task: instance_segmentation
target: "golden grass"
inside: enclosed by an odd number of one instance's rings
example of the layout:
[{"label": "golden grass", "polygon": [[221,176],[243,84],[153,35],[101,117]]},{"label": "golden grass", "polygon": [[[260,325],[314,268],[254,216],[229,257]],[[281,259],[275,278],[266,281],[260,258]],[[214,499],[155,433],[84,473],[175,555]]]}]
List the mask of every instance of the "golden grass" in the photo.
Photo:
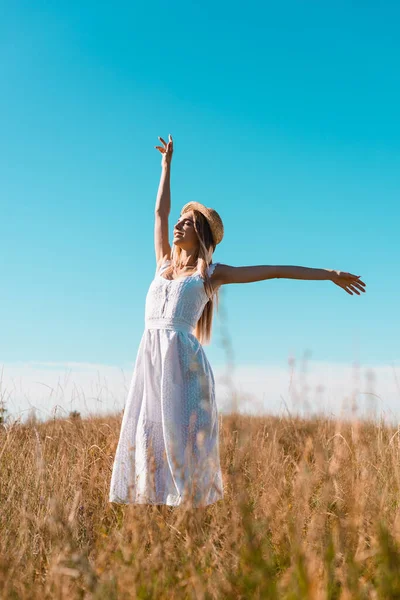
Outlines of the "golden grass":
[{"label": "golden grass", "polygon": [[288,598],[400,598],[400,526],[399,515],[400,445],[399,430],[379,422],[345,422],[322,417],[310,419],[235,415],[221,416],[220,443],[225,499],[202,509],[109,503],[108,496],[111,472],[122,416],[82,419],[76,418],[0,426],[0,598],[93,598],[98,599],[129,598]]}]

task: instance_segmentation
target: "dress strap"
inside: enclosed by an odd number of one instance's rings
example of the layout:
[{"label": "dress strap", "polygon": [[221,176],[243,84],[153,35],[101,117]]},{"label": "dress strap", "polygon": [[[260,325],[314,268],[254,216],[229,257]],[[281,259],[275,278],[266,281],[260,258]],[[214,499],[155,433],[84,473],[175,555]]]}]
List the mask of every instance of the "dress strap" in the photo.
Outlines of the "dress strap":
[{"label": "dress strap", "polygon": [[216,265],[220,264],[217,261],[216,263],[212,263],[208,266],[207,271],[209,278],[212,275],[215,269]]},{"label": "dress strap", "polygon": [[164,260],[160,266],[156,269],[156,275],[159,275],[170,265],[171,261],[172,260],[166,259],[168,260]]}]

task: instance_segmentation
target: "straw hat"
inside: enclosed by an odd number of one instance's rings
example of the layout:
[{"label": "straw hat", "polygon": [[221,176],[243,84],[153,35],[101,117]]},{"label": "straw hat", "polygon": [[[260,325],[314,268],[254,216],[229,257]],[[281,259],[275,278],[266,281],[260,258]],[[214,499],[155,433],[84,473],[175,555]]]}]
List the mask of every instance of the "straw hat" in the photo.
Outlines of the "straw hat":
[{"label": "straw hat", "polygon": [[191,210],[197,210],[203,214],[206,218],[210,226],[214,241],[216,245],[221,242],[224,234],[224,229],[222,220],[218,213],[215,210],[195,201],[191,201],[183,206],[180,215]]}]

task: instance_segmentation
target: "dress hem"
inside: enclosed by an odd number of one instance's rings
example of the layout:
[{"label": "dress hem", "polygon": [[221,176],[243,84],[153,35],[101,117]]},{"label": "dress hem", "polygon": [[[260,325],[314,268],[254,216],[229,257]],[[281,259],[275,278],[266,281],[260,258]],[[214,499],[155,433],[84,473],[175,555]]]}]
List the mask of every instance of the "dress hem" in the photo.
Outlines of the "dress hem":
[{"label": "dress hem", "polygon": [[[179,501],[174,503],[165,501],[166,502],[153,502],[146,500],[135,500],[127,501],[116,499],[109,498],[109,503],[113,503],[125,505],[131,504],[150,505],[155,505],[162,506],[160,505],[169,506],[182,506],[183,502]],[[208,506],[217,502],[224,499],[222,496],[205,503],[197,504],[192,504],[192,507],[199,508],[203,507]]]}]

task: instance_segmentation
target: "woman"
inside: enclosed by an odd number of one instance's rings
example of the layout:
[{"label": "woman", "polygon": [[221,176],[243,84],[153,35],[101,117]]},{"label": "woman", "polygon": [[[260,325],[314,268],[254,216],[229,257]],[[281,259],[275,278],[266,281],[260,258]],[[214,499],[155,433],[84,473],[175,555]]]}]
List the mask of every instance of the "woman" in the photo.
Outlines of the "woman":
[{"label": "woman", "polygon": [[205,506],[224,498],[219,455],[219,435],[214,376],[202,346],[210,340],[214,302],[218,302],[218,293],[221,285],[232,283],[246,283],[274,278],[319,279],[331,280],[350,294],[364,292],[365,285],[357,275],[339,271],[287,266],[258,266],[236,267],[212,262],[213,252],[222,239],[224,231],[222,220],[216,211],[197,202],[190,202],[183,207],[174,229],[173,248],[169,244],[168,219],[170,211],[170,176],[173,142],[171,135],[167,144],[160,136],[161,146],[155,146],[161,153],[162,172],[155,208],[155,249],[157,266],[155,276],[147,293],[145,311],[145,329],[140,343],[124,413],[112,472],[109,501],[123,503],[180,505],[187,502],[195,506]]}]

